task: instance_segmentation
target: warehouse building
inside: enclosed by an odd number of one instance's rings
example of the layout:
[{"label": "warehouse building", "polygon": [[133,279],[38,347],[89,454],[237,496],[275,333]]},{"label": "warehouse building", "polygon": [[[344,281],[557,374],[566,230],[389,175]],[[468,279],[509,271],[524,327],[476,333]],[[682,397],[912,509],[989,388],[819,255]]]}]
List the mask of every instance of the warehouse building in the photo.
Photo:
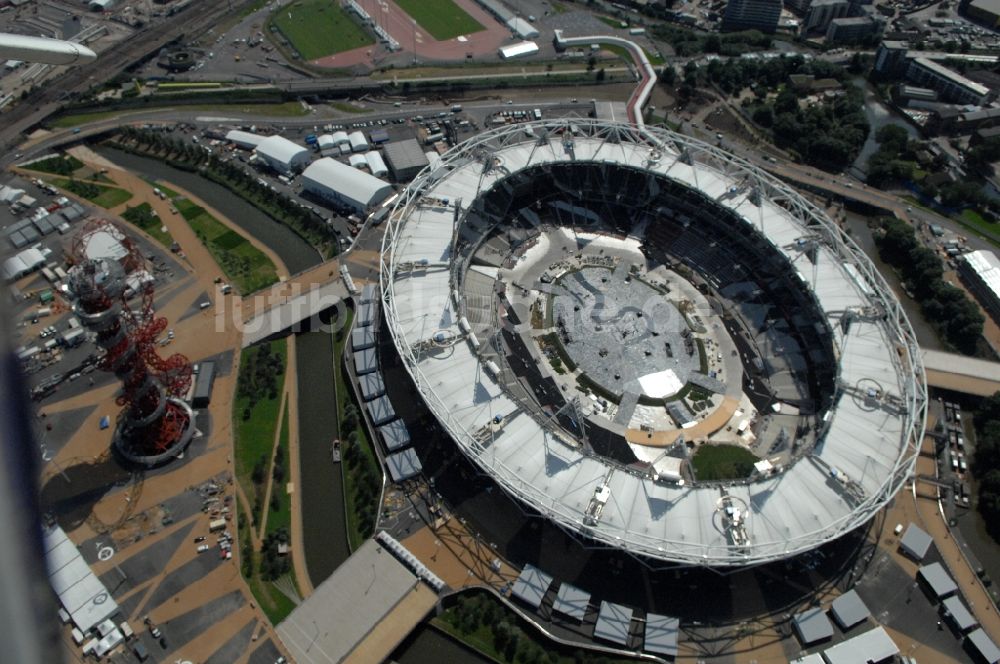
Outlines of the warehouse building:
[{"label": "warehouse building", "polygon": [[369,170],[373,176],[381,178],[384,177],[388,174],[388,170],[382,156],[376,151],[369,151],[364,154],[365,159]]},{"label": "warehouse building", "polygon": [[413,179],[429,162],[416,138],[402,141],[387,144],[383,149],[385,161],[393,178],[397,182],[407,182]]},{"label": "warehouse building", "polygon": [[945,99],[961,104],[983,105],[990,96],[990,90],[984,85],[977,83],[929,58],[919,57],[911,62],[907,70],[907,78],[921,86],[934,89]]},{"label": "warehouse building", "polygon": [[978,250],[963,255],[959,261],[959,274],[963,281],[983,308],[994,320],[1000,323],[1000,260],[992,251]]},{"label": "warehouse building", "polygon": [[256,151],[258,158],[262,160],[273,170],[285,174],[301,171],[309,163],[310,153],[307,149],[281,136],[269,136],[261,141],[258,145]]},{"label": "warehouse building", "polygon": [[382,180],[330,158],[321,158],[310,165],[304,172],[302,176],[304,191],[323,201],[339,206],[346,206],[362,214],[392,194],[393,190],[392,186]]},{"label": "warehouse building", "polygon": [[356,131],[349,134],[348,139],[352,152],[364,152],[368,150],[369,146],[368,142],[364,135],[361,131]]},{"label": "warehouse building", "polygon": [[215,373],[215,363],[212,361],[203,361],[199,363],[198,371],[193,388],[192,406],[196,408],[205,408],[210,404],[212,389],[214,385]]},{"label": "warehouse building", "polygon": [[226,140],[236,145],[241,148],[251,150],[256,148],[263,141],[265,137],[249,132],[238,130],[231,130],[226,135]]}]

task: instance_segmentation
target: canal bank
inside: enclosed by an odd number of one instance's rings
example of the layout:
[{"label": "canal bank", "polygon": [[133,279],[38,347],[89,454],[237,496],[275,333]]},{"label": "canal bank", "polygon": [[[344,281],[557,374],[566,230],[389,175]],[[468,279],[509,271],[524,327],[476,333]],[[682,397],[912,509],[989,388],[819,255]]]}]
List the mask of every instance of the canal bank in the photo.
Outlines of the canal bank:
[{"label": "canal bank", "polygon": [[221,213],[247,233],[275,252],[292,275],[320,264],[323,258],[317,250],[292,230],[274,220],[266,214],[224,187],[208,180],[195,173],[182,170],[148,157],[132,154],[119,149],[103,145],[91,146],[94,151],[123,168],[151,179],[175,183],[203,200]]}]

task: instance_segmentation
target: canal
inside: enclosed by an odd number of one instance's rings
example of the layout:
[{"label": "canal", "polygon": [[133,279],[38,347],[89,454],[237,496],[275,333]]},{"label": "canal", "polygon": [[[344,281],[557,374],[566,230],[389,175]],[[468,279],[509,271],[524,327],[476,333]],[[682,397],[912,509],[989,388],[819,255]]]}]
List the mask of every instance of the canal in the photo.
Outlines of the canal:
[{"label": "canal", "polygon": [[898,277],[894,270],[880,259],[868,222],[869,218],[861,215],[847,212],[846,216],[847,226],[854,241],[867,255],[888,284],[899,301],[913,329],[918,343],[921,348],[933,350],[945,350],[935,330],[924,318],[917,303],[905,293]]},{"label": "canal", "polygon": [[321,263],[323,258],[309,243],[287,227],[279,223],[231,191],[194,173],[181,170],[151,158],[128,153],[115,148],[101,145],[94,147],[95,151],[122,167],[151,179],[157,179],[176,184],[197,196],[220,212],[249,235],[257,239],[277,254],[292,275]]},{"label": "canal", "polygon": [[864,90],[864,112],[870,126],[870,131],[862,148],[849,170],[852,175],[864,181],[867,171],[867,160],[878,150],[878,144],[875,137],[879,129],[888,124],[896,124],[906,130],[910,138],[914,140],[919,140],[920,136],[916,129],[910,124],[901,118],[895,116],[891,110],[883,104],[873,87],[862,78],[855,78],[851,82]]},{"label": "canal", "polygon": [[300,332],[296,337],[296,363],[298,382],[300,479],[298,489],[301,493],[304,550],[310,579],[316,587],[350,556],[345,516],[343,481],[340,465],[333,463],[331,456],[331,442],[337,435],[337,403],[334,387],[335,376],[333,334],[327,331]]}]

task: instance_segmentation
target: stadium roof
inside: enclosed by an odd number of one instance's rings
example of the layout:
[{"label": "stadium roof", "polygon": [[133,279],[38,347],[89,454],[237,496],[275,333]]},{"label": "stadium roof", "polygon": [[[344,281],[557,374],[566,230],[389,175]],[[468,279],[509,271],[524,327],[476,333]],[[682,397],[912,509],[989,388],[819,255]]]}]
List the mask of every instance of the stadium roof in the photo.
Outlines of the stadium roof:
[{"label": "stadium roof", "polygon": [[382,437],[387,447],[391,452],[408,446],[411,442],[410,436],[404,421],[397,419],[378,428],[378,432]]},{"label": "stadium roof", "polygon": [[391,193],[392,189],[389,184],[369,174],[358,170],[329,157],[324,157],[312,162],[302,173],[303,183],[312,183],[343,195],[362,204],[367,207],[382,201]]},{"label": "stadium roof", "polygon": [[511,588],[511,594],[535,609],[539,607],[545,594],[552,582],[552,577],[531,564],[526,564]]},{"label": "stadium roof", "polygon": [[384,394],[385,388],[381,372],[376,371],[368,374],[358,376],[358,382],[362,395],[363,401],[369,401]]},{"label": "stadium roof", "polygon": [[396,415],[390,401],[385,395],[365,404],[368,410],[372,421],[375,426],[379,426],[387,423],[395,419]]},{"label": "stadium roof", "polygon": [[926,566],[923,566],[918,569],[918,573],[924,580],[938,599],[946,597],[957,591],[957,586],[953,580],[941,564],[937,562]]},{"label": "stadium roof", "polygon": [[414,448],[410,448],[390,455],[386,458],[386,464],[390,474],[391,479],[395,482],[401,482],[414,476],[421,472],[422,468],[421,464]]},{"label": "stadium roof", "polygon": [[359,307],[356,322],[357,325],[366,326],[371,325],[376,315],[376,306],[373,302],[369,304],[363,304]]},{"label": "stadium roof", "polygon": [[831,638],[833,634],[833,627],[822,608],[816,607],[794,615],[793,620],[794,627],[802,643],[807,646],[820,641]]},{"label": "stadium roof", "polygon": [[900,546],[906,554],[918,561],[922,561],[926,555],[932,542],[931,536],[925,531],[913,523],[910,523],[906,531],[900,541]]},{"label": "stadium roof", "polygon": [[975,272],[982,282],[993,294],[995,298],[1000,299],[1000,259],[994,252],[986,250],[976,250],[965,254],[960,257],[971,271]]},{"label": "stadium roof", "polygon": [[602,600],[594,632],[594,637],[619,644],[627,647],[631,621],[634,612],[632,608]]},{"label": "stadium roof", "polygon": [[[573,119],[580,131],[567,151],[560,133],[568,128],[556,120],[531,123],[537,138],[526,137],[523,124],[482,133],[448,152],[437,169],[423,172],[396,202],[384,240],[382,275],[388,327],[402,359],[433,413],[471,459],[512,494],[573,531],[587,528],[588,537],[655,558],[709,565],[742,565],[783,558],[811,548],[864,524],[903,485],[915,462],[916,443],[922,436],[926,395],[917,344],[902,309],[870,261],[827,217],[791,189],[743,161],[691,138],[650,127],[641,132],[625,125]],[[845,310],[878,307],[885,314],[876,318],[855,317],[849,326],[832,325],[833,345],[839,350],[839,382],[852,385],[874,380],[902,406],[897,409],[868,408],[861,399],[838,398],[828,413],[824,436],[808,456],[765,481],[734,484],[727,491],[750,508],[745,524],[750,545],[738,550],[714,524],[719,494],[718,487],[680,486],[621,471],[610,474],[610,498],[597,525],[584,526],[584,516],[594,490],[610,472],[608,460],[564,445],[561,439],[521,409],[482,365],[470,342],[453,344],[447,354],[417,354],[412,350],[443,328],[462,338],[458,323],[463,315],[451,293],[449,269],[396,270],[402,264],[451,262],[456,200],[467,216],[477,199],[516,170],[571,160],[577,167],[600,163],[655,172],[702,192],[706,204],[728,208],[792,262],[827,317],[837,321]],[[498,414],[505,415],[504,426],[493,434],[489,449],[483,452],[474,434]],[[824,237],[813,262],[794,246],[804,235]],[[484,149],[504,167],[484,171],[480,154]],[[552,449],[568,460],[565,464],[546,463]],[[902,362],[896,348],[906,348],[907,360]],[[428,205],[427,200],[452,201],[447,205]]]},{"label": "stadium roof", "polygon": [[871,613],[856,591],[853,589],[834,600],[831,607],[831,612],[839,625],[844,629],[848,629],[868,618]]},{"label": "stadium roof", "polygon": [[967,637],[968,642],[980,655],[983,659],[990,664],[995,664],[1000,661],[1000,650],[981,627],[970,633]]},{"label": "stadium roof", "polygon": [[66,535],[61,527],[55,526],[43,532],[43,541],[50,582],[63,607],[70,615],[74,625],[84,633],[118,612],[118,606],[104,585],[99,580],[85,561],[75,545]]},{"label": "stadium roof", "polygon": [[562,583],[558,589],[556,598],[553,604],[553,610],[564,615],[581,622],[583,621],[591,596],[588,592],[567,583]]},{"label": "stadium roof", "polygon": [[308,156],[308,149],[281,136],[277,135],[273,135],[265,138],[259,142],[256,148],[257,154],[279,163],[290,165],[304,154]]},{"label": "stadium roof", "polygon": [[662,615],[648,614],[646,620],[644,643],[643,649],[647,651],[665,655],[676,658],[678,650],[679,619]]},{"label": "stadium roof", "polygon": [[874,629],[859,635],[825,650],[823,654],[829,664],[868,664],[882,662],[897,654],[899,649],[886,632],[883,627],[879,626]]},{"label": "stadium roof", "polygon": [[956,627],[962,632],[966,632],[976,626],[979,623],[966,607],[959,596],[956,595],[951,597],[946,598],[942,603],[943,608],[947,611]]}]

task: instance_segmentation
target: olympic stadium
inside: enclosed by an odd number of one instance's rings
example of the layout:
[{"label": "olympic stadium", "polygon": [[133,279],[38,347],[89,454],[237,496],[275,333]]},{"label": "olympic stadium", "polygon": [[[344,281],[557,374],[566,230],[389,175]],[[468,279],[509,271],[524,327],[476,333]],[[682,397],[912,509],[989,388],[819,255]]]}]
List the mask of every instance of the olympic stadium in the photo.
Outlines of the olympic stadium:
[{"label": "olympic stadium", "polygon": [[[396,201],[387,221],[381,264],[381,291],[386,327],[421,399],[471,463],[522,504],[590,545],[621,550],[647,561],[731,569],[795,556],[840,537],[870,520],[900,489],[912,472],[925,421],[926,389],[915,337],[897,301],[868,258],[823,212],[775,178],[739,158],[692,138],[660,129],[578,119],[542,121],[490,130],[454,148],[420,174]],[[738,450],[750,459],[736,475],[717,477],[698,464],[699,455],[714,449]]]}]

